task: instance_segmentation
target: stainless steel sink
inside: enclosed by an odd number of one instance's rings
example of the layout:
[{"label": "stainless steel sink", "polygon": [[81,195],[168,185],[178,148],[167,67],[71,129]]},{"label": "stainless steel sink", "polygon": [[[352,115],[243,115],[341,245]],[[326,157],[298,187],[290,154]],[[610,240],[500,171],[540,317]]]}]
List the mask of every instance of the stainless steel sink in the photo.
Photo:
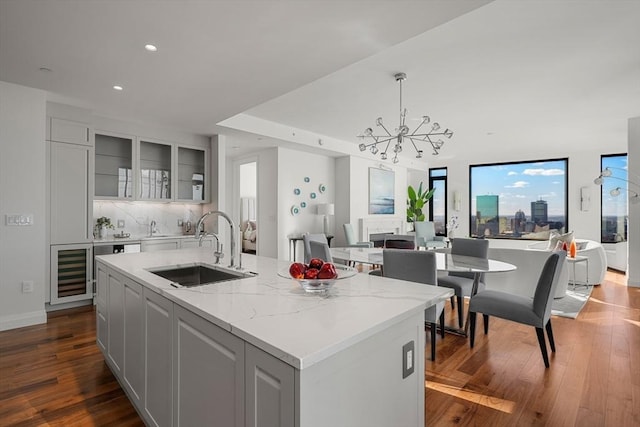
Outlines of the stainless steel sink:
[{"label": "stainless steel sink", "polygon": [[256,276],[252,273],[228,270],[201,265],[193,265],[195,266],[169,268],[165,269],[150,270],[150,272],[171,281],[173,286],[178,287],[191,287],[237,279]]}]

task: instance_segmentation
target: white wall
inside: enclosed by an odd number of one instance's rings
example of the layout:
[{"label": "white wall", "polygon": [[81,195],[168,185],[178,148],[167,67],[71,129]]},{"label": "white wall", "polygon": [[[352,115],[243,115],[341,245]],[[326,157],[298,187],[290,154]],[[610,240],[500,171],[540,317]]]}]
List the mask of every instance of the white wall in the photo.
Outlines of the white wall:
[{"label": "white wall", "polygon": [[[640,287],[640,266],[637,264],[640,259],[640,204],[629,204],[628,241],[628,260],[627,277],[629,286]],[[628,170],[637,175],[640,175],[640,117],[629,119],[628,144]],[[629,178],[639,185],[640,183],[637,178],[629,174]],[[639,188],[631,186],[637,191]]]},{"label": "white wall", "polygon": [[[45,131],[46,127],[45,92],[8,83],[0,82],[0,164],[0,330],[8,329],[46,322],[45,303],[45,268],[48,255],[46,237],[46,160]],[[32,214],[34,219],[33,226],[10,227],[5,225],[5,214]],[[21,293],[21,281],[34,281],[33,293]]]},{"label": "white wall", "polygon": [[394,171],[395,197],[395,213],[391,215],[370,215],[368,211],[369,195],[369,167],[380,168],[381,161],[373,157],[369,159],[351,156],[342,158],[336,163],[336,175],[339,179],[336,198],[339,202],[336,206],[337,233],[335,243],[331,246],[340,246],[346,243],[342,229],[342,223],[351,223],[356,237],[360,235],[359,219],[366,217],[390,217],[406,219],[406,206],[408,174],[405,167],[384,162],[384,167]]},{"label": "white wall", "polygon": [[[288,149],[280,148],[278,152],[278,230],[278,259],[289,259],[289,242],[286,235],[308,232],[313,233],[321,233],[323,229],[323,216],[317,214],[317,204],[335,203],[336,186],[335,175],[335,158]],[[329,218],[329,228],[332,235],[341,234],[341,230],[335,228],[335,216]],[[299,215],[293,215],[290,208],[294,205],[298,206],[300,210]],[[301,243],[298,247],[298,259],[301,259],[302,246]],[[322,194],[319,190],[320,183],[326,187],[326,191]],[[296,187],[302,191],[300,195],[293,194]],[[317,198],[311,199],[311,193],[315,193]],[[307,207],[301,208],[301,202],[305,202]],[[305,176],[309,178],[309,182],[304,181]]]}]

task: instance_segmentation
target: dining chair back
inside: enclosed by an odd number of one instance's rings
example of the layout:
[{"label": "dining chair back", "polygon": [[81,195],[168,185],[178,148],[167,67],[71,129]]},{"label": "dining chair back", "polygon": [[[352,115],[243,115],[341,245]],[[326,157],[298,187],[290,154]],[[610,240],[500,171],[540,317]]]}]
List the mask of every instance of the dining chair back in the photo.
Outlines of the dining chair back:
[{"label": "dining chair back", "polygon": [[328,244],[321,242],[313,240],[309,242],[310,250],[310,258],[319,258],[326,262],[333,262],[333,260],[330,249]]},{"label": "dining chair back", "polygon": [[303,235],[304,251],[304,263],[308,263],[311,258],[312,258],[311,253],[310,241],[314,241],[327,244],[328,246],[328,241],[325,235],[321,233],[317,234],[312,234],[306,233]]},{"label": "dining chair back", "polygon": [[[475,275],[477,273],[455,272],[450,272],[439,277],[439,282],[440,286],[447,287],[454,290],[457,303],[458,323],[460,328],[462,328],[464,319],[463,315],[464,297],[471,296]],[[489,241],[484,239],[456,238],[452,242],[451,255],[460,255],[471,256],[484,259],[488,259],[488,253]],[[484,272],[479,277],[478,289],[484,289]],[[452,296],[451,301],[452,309],[454,305]]]},{"label": "dining chair back", "polygon": [[475,342],[476,313],[482,313],[484,322],[484,333],[488,334],[489,316],[493,316],[523,324],[529,325],[535,328],[545,367],[550,367],[544,334],[546,328],[551,350],[555,353],[555,345],[551,323],[551,308],[555,290],[558,284],[561,268],[567,253],[563,251],[551,253],[545,263],[540,274],[533,299],[532,298],[506,292],[491,290],[482,291],[471,297],[469,306],[470,318],[470,345],[472,349]]},{"label": "dining chair back", "polygon": [[[438,286],[437,272],[436,255],[433,251],[410,251],[399,249],[383,249],[383,276],[391,278]],[[442,338],[444,338],[444,301],[425,309],[425,323],[429,323],[431,330],[431,357],[435,362],[436,330],[437,330],[436,323],[440,321],[441,333]]]}]

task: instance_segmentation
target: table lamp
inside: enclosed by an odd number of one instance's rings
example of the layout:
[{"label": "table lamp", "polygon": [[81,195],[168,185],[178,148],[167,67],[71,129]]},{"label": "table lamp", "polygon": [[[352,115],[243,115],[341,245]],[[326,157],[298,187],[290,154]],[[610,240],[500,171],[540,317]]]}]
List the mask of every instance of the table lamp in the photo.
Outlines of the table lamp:
[{"label": "table lamp", "polygon": [[323,231],[325,235],[329,236],[329,232],[328,215],[334,215],[335,209],[334,204],[330,203],[324,204],[318,204],[318,215],[324,215],[323,222]]}]

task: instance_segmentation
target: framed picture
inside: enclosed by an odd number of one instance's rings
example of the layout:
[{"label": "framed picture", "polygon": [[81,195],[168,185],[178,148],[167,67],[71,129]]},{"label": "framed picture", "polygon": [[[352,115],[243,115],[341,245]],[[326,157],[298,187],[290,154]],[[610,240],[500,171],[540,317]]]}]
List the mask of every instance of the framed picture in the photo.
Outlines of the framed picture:
[{"label": "framed picture", "polygon": [[369,214],[395,214],[395,175],[393,171],[375,168],[369,168]]}]

